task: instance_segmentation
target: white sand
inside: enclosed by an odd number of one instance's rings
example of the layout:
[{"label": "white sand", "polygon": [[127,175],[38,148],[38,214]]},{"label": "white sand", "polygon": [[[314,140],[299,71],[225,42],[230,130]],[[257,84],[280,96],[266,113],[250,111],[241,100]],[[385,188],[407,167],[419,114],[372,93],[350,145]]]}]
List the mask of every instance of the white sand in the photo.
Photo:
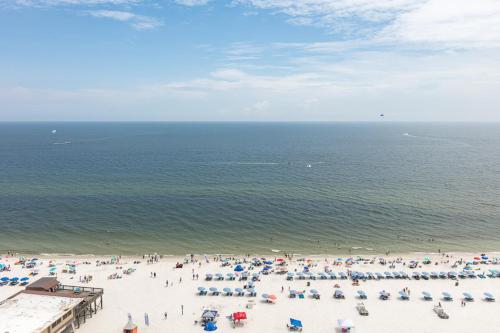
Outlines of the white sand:
[{"label": "white sand", "polygon": [[[233,281],[204,281],[205,273],[226,273],[234,271],[231,267],[221,267],[220,262],[203,263],[199,269],[197,264],[186,264],[183,269],[174,269],[175,263],[184,259],[169,257],[161,259],[159,263],[149,264],[141,258],[122,258],[122,268],[134,267],[138,270],[131,275],[123,275],[123,279],[107,280],[108,275],[123,272],[114,265],[95,266],[95,261],[109,258],[93,257],[89,258],[71,258],[77,262],[92,261],[91,265],[78,264],[76,275],[60,273],[64,263],[70,258],[58,258],[58,279],[65,284],[79,284],[79,277],[89,273],[94,279],[87,285],[104,288],[104,308],[77,331],[81,333],[100,332],[120,332],[127,321],[127,314],[131,313],[135,322],[139,327],[139,332],[203,332],[202,327],[193,323],[200,318],[202,309],[211,307],[219,310],[221,314],[217,323],[218,332],[227,332],[233,329],[230,321],[225,317],[236,311],[246,311],[248,318],[245,325],[236,329],[242,332],[287,332],[286,325],[290,317],[302,320],[305,332],[336,332],[337,319],[351,319],[355,326],[354,332],[500,332],[500,301],[492,303],[483,300],[483,292],[489,292],[500,298],[500,279],[459,279],[459,287],[451,280],[399,280],[361,281],[359,287],[352,286],[351,280],[320,280],[310,281],[311,287],[306,286],[307,280],[286,281],[286,275],[269,274],[256,283],[257,295],[253,309],[245,309],[249,297],[223,296],[200,296],[196,295],[198,286],[210,287],[215,286],[221,291],[226,286],[231,288],[242,287],[245,282]],[[416,271],[459,271],[461,267],[452,269],[451,264],[460,258],[471,259],[478,254],[454,254],[449,263],[435,266],[433,262],[447,259],[434,253],[432,265],[425,265]],[[370,313],[369,317],[361,317],[354,308],[360,300],[355,296],[358,289],[364,290],[369,296],[364,302]],[[377,263],[373,264],[356,264],[351,269],[364,272],[395,271]],[[433,311],[433,306],[440,301],[449,316],[448,320],[439,319]],[[307,290],[306,299],[290,299],[287,292],[289,287],[296,290]],[[0,276],[25,276],[30,272],[13,265],[11,272],[1,272]],[[0,300],[18,291],[20,287],[0,286]],[[262,303],[261,293],[277,294],[278,298],[276,304]],[[346,300],[334,300],[332,295],[337,282],[346,296]],[[411,289],[410,301],[398,300],[398,291],[405,287]],[[476,300],[461,307],[462,292],[470,292]],[[39,277],[48,275],[48,258],[42,257]],[[389,301],[378,300],[378,292],[384,289],[393,295]],[[453,302],[443,302],[440,297],[443,291],[449,291],[455,298]],[[312,288],[317,289],[321,294],[321,300],[310,299],[308,290]],[[318,266],[311,271],[322,272],[325,258],[315,257]],[[434,301],[426,302],[421,299],[422,290],[433,294]],[[416,259],[421,261],[425,254],[405,254],[405,260]],[[396,271],[404,271],[410,274],[414,271],[401,264],[396,264]],[[475,265],[483,271],[491,268],[500,269],[500,265]],[[289,271],[302,268],[294,259],[288,266]],[[199,281],[192,281],[192,269],[201,276]],[[150,326],[146,328],[144,321],[144,313],[149,314]],[[346,266],[332,267],[335,272],[346,271]],[[16,260],[1,258],[0,262],[11,264]],[[165,287],[166,280],[173,282],[173,286]],[[150,278],[151,272],[157,272],[157,278]],[[141,260],[140,264],[133,265],[132,260]],[[163,319],[164,312],[168,312],[168,320]],[[185,307],[181,316],[181,305]],[[489,253],[490,257],[500,255]],[[285,292],[280,292],[283,285]]]}]

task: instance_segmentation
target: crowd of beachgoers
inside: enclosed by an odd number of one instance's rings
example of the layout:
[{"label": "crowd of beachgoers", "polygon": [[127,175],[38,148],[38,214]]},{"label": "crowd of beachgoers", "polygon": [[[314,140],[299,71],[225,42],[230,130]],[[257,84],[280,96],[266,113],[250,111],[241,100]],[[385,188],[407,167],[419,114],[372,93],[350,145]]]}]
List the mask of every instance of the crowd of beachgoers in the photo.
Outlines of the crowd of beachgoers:
[{"label": "crowd of beachgoers", "polygon": [[0,299],[8,297],[39,277],[54,276],[63,283],[74,285],[82,284],[104,288],[106,306],[98,315],[81,328],[81,332],[119,332],[129,319],[136,324],[141,332],[183,332],[210,331],[232,327],[245,331],[268,331],[305,330],[313,332],[343,331],[370,332],[421,332],[436,329],[442,332],[458,332],[472,325],[466,320],[481,316],[483,325],[500,324],[495,315],[500,309],[494,299],[500,292],[500,256],[495,253],[448,253],[389,255],[314,256],[282,254],[267,256],[188,255],[182,258],[151,254],[134,257],[22,256],[11,252],[0,257]]}]

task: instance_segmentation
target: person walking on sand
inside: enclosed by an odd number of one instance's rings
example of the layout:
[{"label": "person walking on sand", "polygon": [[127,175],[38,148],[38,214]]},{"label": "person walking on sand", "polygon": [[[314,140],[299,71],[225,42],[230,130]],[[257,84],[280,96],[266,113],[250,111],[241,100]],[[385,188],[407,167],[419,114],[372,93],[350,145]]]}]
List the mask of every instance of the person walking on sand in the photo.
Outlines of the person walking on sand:
[{"label": "person walking on sand", "polygon": [[167,279],[166,282],[166,287],[168,287],[169,283]]},{"label": "person walking on sand", "polygon": [[164,312],[164,320],[167,320],[168,315],[167,312]]},{"label": "person walking on sand", "polygon": [[181,315],[183,315],[183,314],[184,310],[183,312],[184,307],[185,306],[181,305]]}]

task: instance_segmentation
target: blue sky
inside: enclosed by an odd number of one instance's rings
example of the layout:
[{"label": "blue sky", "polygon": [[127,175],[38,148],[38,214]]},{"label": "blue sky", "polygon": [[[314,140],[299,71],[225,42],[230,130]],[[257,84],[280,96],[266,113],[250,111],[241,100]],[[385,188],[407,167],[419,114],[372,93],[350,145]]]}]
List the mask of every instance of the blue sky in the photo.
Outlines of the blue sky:
[{"label": "blue sky", "polygon": [[406,121],[458,120],[463,121],[500,121],[500,1],[493,0],[198,0],[0,0],[0,120],[214,120],[298,121],[307,120],[379,120],[378,114],[384,112],[385,120]]}]

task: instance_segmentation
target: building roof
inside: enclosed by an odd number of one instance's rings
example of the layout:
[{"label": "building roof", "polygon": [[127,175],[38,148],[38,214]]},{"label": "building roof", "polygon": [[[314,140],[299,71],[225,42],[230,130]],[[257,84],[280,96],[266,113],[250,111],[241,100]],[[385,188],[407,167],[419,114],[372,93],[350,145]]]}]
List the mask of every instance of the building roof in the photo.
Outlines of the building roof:
[{"label": "building roof", "polygon": [[59,318],[65,313],[70,310],[83,300],[80,298],[72,298],[47,295],[41,295],[26,293],[20,293],[0,303],[0,332],[8,332],[39,333]]},{"label": "building roof", "polygon": [[43,277],[30,284],[26,287],[26,290],[43,290],[48,291],[52,288],[56,288],[59,284],[59,281],[54,277]]}]

